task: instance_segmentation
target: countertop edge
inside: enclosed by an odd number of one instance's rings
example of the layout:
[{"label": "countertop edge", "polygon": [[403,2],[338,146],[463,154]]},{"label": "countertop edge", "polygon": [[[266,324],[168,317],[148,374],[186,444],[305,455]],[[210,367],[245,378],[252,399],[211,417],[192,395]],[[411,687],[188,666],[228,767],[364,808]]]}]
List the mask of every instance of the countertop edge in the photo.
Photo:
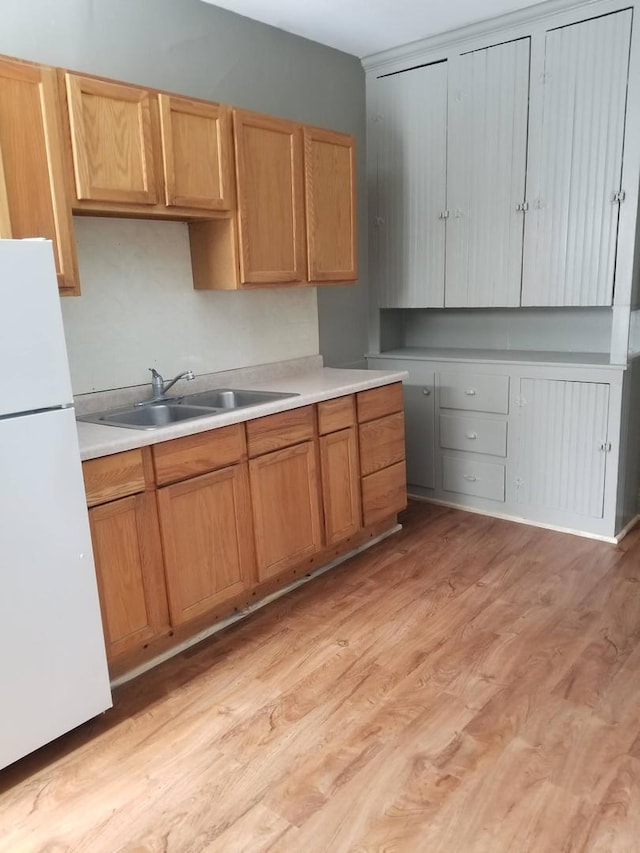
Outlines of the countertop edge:
[{"label": "countertop edge", "polygon": [[284,399],[191,421],[186,421],[153,430],[139,430],[82,422],[77,422],[80,457],[84,461],[156,444],[173,439],[196,434],[286,411],[401,381],[409,375],[404,370],[392,371],[362,370],[333,368],[323,368],[289,377],[251,384],[252,389],[296,393],[300,396]]}]

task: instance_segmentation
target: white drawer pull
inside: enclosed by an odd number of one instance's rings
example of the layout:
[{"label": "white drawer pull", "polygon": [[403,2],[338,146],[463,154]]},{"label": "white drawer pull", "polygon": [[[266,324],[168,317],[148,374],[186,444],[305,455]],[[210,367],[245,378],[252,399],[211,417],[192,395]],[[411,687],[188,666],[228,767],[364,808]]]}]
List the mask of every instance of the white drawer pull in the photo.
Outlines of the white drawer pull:
[{"label": "white drawer pull", "polygon": [[431,389],[428,387],[426,387],[422,389],[422,394],[425,396],[430,396],[431,394]]},{"label": "white drawer pull", "polygon": [[470,432],[466,433],[466,438],[470,440],[477,440],[478,436],[477,433],[473,432]]},{"label": "white drawer pull", "polygon": [[480,478],[478,476],[474,475],[465,474],[466,475],[463,475],[464,479],[470,482],[475,482],[479,481]]},{"label": "white drawer pull", "polygon": [[477,391],[475,390],[477,389],[470,388],[472,389],[467,389],[465,390],[465,394],[469,396],[476,396]]}]

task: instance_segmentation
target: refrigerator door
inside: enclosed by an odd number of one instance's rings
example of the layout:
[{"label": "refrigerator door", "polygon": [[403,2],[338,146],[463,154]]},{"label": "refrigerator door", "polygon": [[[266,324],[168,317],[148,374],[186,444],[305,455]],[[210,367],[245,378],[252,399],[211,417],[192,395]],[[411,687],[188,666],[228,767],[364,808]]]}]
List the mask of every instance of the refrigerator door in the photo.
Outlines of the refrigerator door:
[{"label": "refrigerator door", "polygon": [[0,240],[0,362],[2,373],[0,392],[0,415],[43,409],[72,403],[72,393],[52,246],[48,240]]},{"label": "refrigerator door", "polygon": [[0,769],[111,706],[111,697],[73,408],[0,420],[0,704]]}]

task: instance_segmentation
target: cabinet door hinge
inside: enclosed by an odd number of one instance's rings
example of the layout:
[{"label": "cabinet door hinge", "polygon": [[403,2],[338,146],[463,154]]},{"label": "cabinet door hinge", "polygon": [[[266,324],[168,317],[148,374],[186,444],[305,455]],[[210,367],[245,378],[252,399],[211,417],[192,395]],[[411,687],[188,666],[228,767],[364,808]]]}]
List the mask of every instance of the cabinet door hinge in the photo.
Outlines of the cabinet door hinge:
[{"label": "cabinet door hinge", "polygon": [[529,209],[529,204],[526,200],[516,205],[516,211],[519,212],[527,212]]},{"label": "cabinet door hinge", "polygon": [[624,201],[626,197],[626,193],[623,189],[619,191],[615,191],[611,193],[610,199],[611,203],[616,203],[620,204]]},{"label": "cabinet door hinge", "polygon": [[605,441],[606,442],[601,442],[599,446],[599,449],[604,452],[610,452],[612,448],[611,442]]}]

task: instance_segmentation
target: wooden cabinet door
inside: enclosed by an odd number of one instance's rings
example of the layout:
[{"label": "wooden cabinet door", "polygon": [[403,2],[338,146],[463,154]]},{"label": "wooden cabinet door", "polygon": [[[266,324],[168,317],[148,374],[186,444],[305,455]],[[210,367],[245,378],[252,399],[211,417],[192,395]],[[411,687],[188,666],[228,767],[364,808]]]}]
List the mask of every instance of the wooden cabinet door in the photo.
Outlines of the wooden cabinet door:
[{"label": "wooden cabinet door", "polygon": [[524,212],[517,207],[525,202],[525,185],[529,91],[530,38],[525,38],[464,54],[450,61],[448,117],[447,208],[445,307],[515,307],[520,305],[524,220]]},{"label": "wooden cabinet door", "polygon": [[157,197],[149,91],[140,88],[66,73],[65,77],[71,132],[71,141],[77,198],[83,200],[149,205],[156,203]]},{"label": "wooden cabinet door", "polygon": [[155,499],[154,494],[146,492],[89,509],[89,516],[107,652],[110,661],[126,652],[141,648],[168,626],[168,616],[162,556]]},{"label": "wooden cabinet door", "polygon": [[612,304],[616,255],[619,208],[614,195],[622,189],[621,183],[632,11],[628,9],[546,32],[544,83],[533,88],[532,115],[535,107],[538,118],[531,136],[527,177],[529,209],[526,215],[522,299],[522,306],[606,306]]},{"label": "wooden cabinet door", "polygon": [[300,126],[294,123],[261,115],[234,110],[234,120],[238,202],[241,282],[248,284],[291,283],[303,281],[306,273],[304,225],[302,134]]},{"label": "wooden cabinet door", "polygon": [[358,448],[356,427],[351,427],[340,431],[321,436],[320,441],[321,474],[326,544],[333,545],[354,534],[361,528],[360,474],[358,460]]},{"label": "wooden cabinet door", "polygon": [[246,464],[241,464],[158,489],[158,503],[162,539],[164,547],[168,596],[172,625],[178,625],[203,614],[241,593],[252,583],[254,572],[254,554],[251,536],[251,513]]},{"label": "wooden cabinet door", "polygon": [[387,308],[444,307],[447,146],[447,86],[448,62],[442,62],[377,79],[371,87],[375,120],[371,126],[374,163],[377,162],[377,198],[374,246],[376,252],[379,306]]},{"label": "wooden cabinet door", "polygon": [[356,280],[358,276],[356,218],[357,205],[355,171],[355,141],[352,136],[314,128],[304,128],[305,190],[308,266],[308,280],[314,282],[342,282]]},{"label": "wooden cabinet door", "polygon": [[44,237],[53,241],[59,287],[63,294],[79,293],[76,253],[72,227],[71,207],[65,194],[62,137],[58,111],[55,69],[0,58],[0,238]]},{"label": "wooden cabinet door", "polygon": [[316,459],[316,448],[313,441],[300,444],[250,460],[251,494],[259,580],[263,581],[282,572],[310,557],[320,550],[322,543],[319,501],[319,488]]},{"label": "wooden cabinet door", "polygon": [[230,210],[232,196],[230,158],[231,134],[229,108],[216,104],[210,104],[160,93],[159,99],[166,201],[167,206],[188,207],[207,210]]}]

